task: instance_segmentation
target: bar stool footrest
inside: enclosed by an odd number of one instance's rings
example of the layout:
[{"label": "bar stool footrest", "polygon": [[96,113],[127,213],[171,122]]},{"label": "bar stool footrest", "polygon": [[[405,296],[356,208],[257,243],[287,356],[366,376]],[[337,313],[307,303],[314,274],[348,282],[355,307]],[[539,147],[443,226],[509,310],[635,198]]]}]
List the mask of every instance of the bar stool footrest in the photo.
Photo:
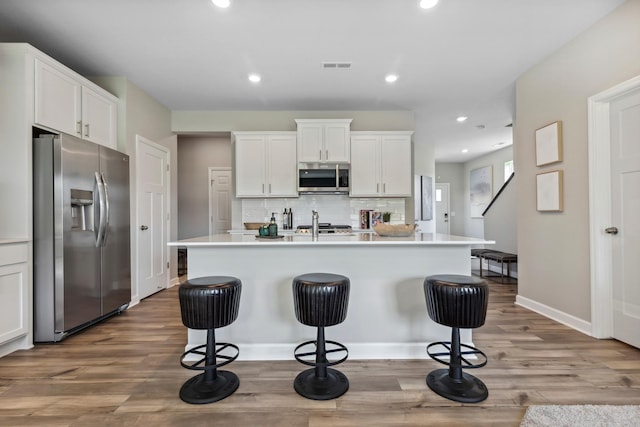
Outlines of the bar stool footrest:
[{"label": "bar stool footrest", "polygon": [[[236,360],[239,354],[239,349],[237,345],[229,343],[216,343],[216,353],[215,351],[216,361],[223,358],[223,362],[219,362],[214,365],[206,365],[200,366],[206,361],[206,352],[201,350],[206,348],[207,344],[200,345],[189,350],[183,353],[180,358],[180,363],[183,368],[194,370],[210,370],[219,368],[228,364]],[[184,360],[188,355],[196,355],[203,356],[198,360],[187,364]],[[228,348],[234,349],[234,353],[229,356],[221,353]]]},{"label": "bar stool footrest", "polygon": [[[471,369],[481,368],[487,364],[487,357],[485,353],[475,347],[460,343],[460,353],[461,355],[460,360],[462,368]],[[451,366],[450,360],[441,359],[442,356],[451,356],[451,341],[440,341],[438,342],[434,342],[428,345],[426,349],[430,358],[444,365]],[[481,356],[483,360],[478,363],[471,363],[465,356],[468,355],[477,355]],[[444,347],[448,350],[445,352],[436,352],[432,350],[432,347],[440,345]]]},{"label": "bar stool footrest", "polygon": [[[311,340],[302,343],[295,348],[294,352],[294,356],[297,361],[308,366],[333,366],[344,362],[348,357],[348,349],[342,344],[335,341],[327,340],[325,341],[326,345],[336,346],[333,348],[327,348],[325,356],[331,353],[346,352],[345,356],[338,360],[332,361],[327,360],[327,363],[318,363],[314,361],[304,360],[303,357],[316,357],[317,348],[317,344],[315,340]],[[307,352],[299,352],[300,349],[309,345],[314,345],[314,350]]]}]

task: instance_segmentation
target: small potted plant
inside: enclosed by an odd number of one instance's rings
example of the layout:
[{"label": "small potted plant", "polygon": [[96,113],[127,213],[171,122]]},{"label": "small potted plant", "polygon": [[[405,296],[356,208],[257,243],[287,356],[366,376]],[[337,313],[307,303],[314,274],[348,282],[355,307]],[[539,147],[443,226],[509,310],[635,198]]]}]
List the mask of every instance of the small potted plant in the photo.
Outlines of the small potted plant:
[{"label": "small potted plant", "polygon": [[384,223],[389,223],[391,218],[391,212],[383,212],[382,217]]}]

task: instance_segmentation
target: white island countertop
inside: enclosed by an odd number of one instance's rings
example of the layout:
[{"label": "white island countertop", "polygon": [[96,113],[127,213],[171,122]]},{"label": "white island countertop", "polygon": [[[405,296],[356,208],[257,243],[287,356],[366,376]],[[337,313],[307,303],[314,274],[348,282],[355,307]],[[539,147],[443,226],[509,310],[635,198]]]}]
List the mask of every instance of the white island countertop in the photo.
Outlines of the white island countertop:
[{"label": "white island countertop", "polygon": [[314,240],[309,234],[302,234],[288,233],[277,239],[261,238],[251,234],[234,234],[224,233],[170,242],[168,246],[193,247],[256,246],[395,246],[427,246],[434,245],[457,246],[491,244],[495,244],[495,241],[454,235],[426,233],[417,232],[408,237],[382,237],[373,232],[360,232],[347,234],[320,234],[318,238]]}]

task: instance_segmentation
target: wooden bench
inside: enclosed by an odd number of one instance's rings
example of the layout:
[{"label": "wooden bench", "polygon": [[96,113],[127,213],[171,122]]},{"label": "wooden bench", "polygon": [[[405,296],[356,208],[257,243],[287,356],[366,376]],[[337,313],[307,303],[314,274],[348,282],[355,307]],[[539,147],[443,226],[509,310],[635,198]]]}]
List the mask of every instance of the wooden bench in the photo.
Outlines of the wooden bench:
[{"label": "wooden bench", "polygon": [[[480,258],[480,277],[501,277],[501,283],[505,283],[504,266],[505,262],[507,265],[507,278],[511,278],[510,273],[510,267],[511,263],[517,263],[517,254],[513,254],[489,249],[471,249],[471,255]],[[483,259],[489,261],[500,262],[501,270],[500,275],[495,275],[483,274],[482,261]]]}]

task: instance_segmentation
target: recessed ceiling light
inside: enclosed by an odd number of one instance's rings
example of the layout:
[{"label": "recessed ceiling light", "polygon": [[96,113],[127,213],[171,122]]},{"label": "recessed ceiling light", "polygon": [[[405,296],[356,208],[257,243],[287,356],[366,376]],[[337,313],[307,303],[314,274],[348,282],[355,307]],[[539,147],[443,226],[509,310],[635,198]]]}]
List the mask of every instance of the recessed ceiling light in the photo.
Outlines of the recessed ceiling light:
[{"label": "recessed ceiling light", "polygon": [[257,83],[261,81],[261,76],[257,74],[250,74],[248,77],[249,80],[254,83]]},{"label": "recessed ceiling light", "polygon": [[466,153],[470,150],[466,149],[462,149],[461,151],[462,153]]},{"label": "recessed ceiling light", "polygon": [[212,3],[216,6],[222,8],[228,8],[230,5],[230,0],[212,0]]},{"label": "recessed ceiling light", "polygon": [[397,81],[398,77],[398,76],[394,74],[390,74],[385,77],[385,81],[389,83],[393,83],[393,82]]},{"label": "recessed ceiling light", "polygon": [[421,8],[425,9],[429,9],[434,7],[438,4],[438,0],[421,0],[419,4]]},{"label": "recessed ceiling light", "polygon": [[460,116],[456,118],[457,121],[461,123],[467,120],[469,118],[465,116]]}]

